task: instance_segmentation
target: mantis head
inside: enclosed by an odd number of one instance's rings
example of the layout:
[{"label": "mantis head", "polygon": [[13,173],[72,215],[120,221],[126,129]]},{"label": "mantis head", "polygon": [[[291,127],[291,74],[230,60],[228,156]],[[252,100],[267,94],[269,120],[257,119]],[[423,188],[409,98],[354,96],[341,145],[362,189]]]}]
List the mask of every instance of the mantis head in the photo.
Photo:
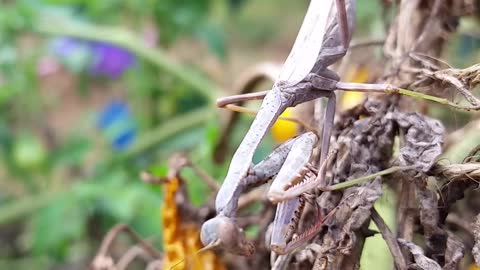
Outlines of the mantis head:
[{"label": "mantis head", "polygon": [[226,251],[237,255],[246,256],[252,255],[255,251],[254,246],[247,240],[243,231],[231,218],[224,216],[217,216],[207,221],[202,225],[200,237],[203,244],[207,247],[218,247]]}]

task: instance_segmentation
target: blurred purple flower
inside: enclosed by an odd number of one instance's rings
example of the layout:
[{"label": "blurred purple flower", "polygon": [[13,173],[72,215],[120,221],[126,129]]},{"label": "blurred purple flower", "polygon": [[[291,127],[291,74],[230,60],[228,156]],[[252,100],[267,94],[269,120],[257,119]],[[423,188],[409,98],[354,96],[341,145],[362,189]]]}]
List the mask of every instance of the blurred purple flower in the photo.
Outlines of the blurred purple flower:
[{"label": "blurred purple flower", "polygon": [[99,42],[92,42],[91,44],[93,51],[93,61],[89,69],[90,73],[93,75],[102,75],[107,76],[111,78],[117,78],[121,76],[128,68],[135,64],[135,56],[128,51],[124,49],[107,43]]},{"label": "blurred purple flower", "polygon": [[135,64],[135,56],[127,50],[105,42],[91,41],[68,37],[61,37],[54,40],[52,47],[54,54],[66,61],[68,66],[76,71],[87,69],[92,76],[104,76],[115,79],[121,76],[124,72]]},{"label": "blurred purple flower", "polygon": [[88,49],[87,46],[87,41],[85,41],[69,37],[59,37],[61,38],[56,38],[52,43],[52,49],[55,54],[56,55],[62,57],[69,57],[76,53],[80,52],[80,50]]}]

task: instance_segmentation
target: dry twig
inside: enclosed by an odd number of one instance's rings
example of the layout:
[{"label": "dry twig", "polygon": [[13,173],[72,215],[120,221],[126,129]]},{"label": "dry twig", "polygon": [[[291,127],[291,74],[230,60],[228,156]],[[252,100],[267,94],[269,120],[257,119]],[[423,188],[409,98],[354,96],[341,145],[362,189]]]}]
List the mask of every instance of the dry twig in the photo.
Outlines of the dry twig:
[{"label": "dry twig", "polygon": [[394,260],[395,265],[397,270],[403,270],[407,269],[407,264],[398,244],[395,235],[393,234],[375,208],[372,208],[371,213],[371,217],[380,231],[382,236],[385,240]]},{"label": "dry twig", "polygon": [[110,249],[115,241],[122,232],[128,233],[127,234],[138,243],[138,247],[142,249],[147,254],[152,258],[156,260],[161,260],[163,256],[155,248],[145,241],[137,234],[127,225],[123,224],[118,224],[109,231],[103,240],[101,245],[91,264],[90,268],[93,270],[116,269],[113,259],[109,254]]}]

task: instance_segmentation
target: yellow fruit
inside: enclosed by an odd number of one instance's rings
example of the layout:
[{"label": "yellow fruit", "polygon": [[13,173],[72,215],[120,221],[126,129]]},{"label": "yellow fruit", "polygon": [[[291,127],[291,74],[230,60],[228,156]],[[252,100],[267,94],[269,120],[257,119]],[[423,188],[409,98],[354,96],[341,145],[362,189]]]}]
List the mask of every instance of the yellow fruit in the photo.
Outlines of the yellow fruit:
[{"label": "yellow fruit", "polygon": [[480,270],[480,267],[478,266],[474,263],[473,263],[469,265],[468,270]]},{"label": "yellow fruit", "polygon": [[[365,98],[365,93],[359,92],[344,92],[340,100],[340,106],[342,110],[346,110],[350,109],[359,104],[362,103]],[[349,70],[346,76],[346,81],[350,82],[359,83],[364,83],[368,82],[369,77],[369,73],[367,67],[357,66]]]},{"label": "yellow fruit", "polygon": [[341,100],[340,105],[343,110],[347,110],[352,108],[361,103],[362,103],[365,98],[365,94],[361,92],[345,92],[342,96]]},{"label": "yellow fruit", "polygon": [[[274,124],[271,129],[272,134],[274,141],[278,144],[282,143],[295,136],[296,136],[299,128],[298,124],[294,122],[286,120],[280,119],[278,119]],[[293,109],[291,108],[287,108],[281,115],[282,117],[286,117],[293,118],[294,116]]]},{"label": "yellow fruit", "polygon": [[368,82],[369,76],[369,72],[366,66],[356,66],[349,70],[347,75],[346,76],[346,80],[350,82],[357,83],[364,83]]}]

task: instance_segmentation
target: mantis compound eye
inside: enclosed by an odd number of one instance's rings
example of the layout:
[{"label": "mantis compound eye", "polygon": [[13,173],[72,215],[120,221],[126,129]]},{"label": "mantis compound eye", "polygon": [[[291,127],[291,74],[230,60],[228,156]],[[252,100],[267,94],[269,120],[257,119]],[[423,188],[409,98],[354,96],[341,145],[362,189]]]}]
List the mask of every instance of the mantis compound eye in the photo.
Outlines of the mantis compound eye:
[{"label": "mantis compound eye", "polygon": [[200,237],[204,246],[218,247],[226,251],[237,255],[246,256],[252,255],[255,251],[254,246],[248,242],[242,229],[239,228],[230,218],[223,216],[217,216],[204,223],[201,229]]}]

